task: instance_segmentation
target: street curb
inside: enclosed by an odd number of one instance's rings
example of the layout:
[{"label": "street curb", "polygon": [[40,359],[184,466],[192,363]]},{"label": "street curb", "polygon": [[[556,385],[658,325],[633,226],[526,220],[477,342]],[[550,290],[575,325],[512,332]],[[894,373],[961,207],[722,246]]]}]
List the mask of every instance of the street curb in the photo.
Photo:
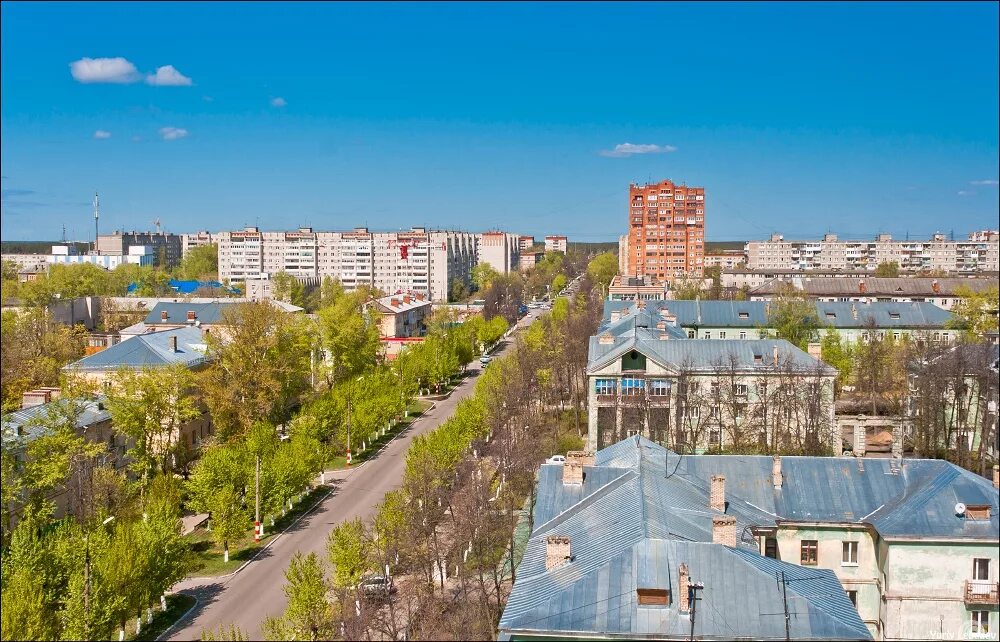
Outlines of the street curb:
[{"label": "street curb", "polygon": [[195,601],[195,603],[156,638],[156,642],[164,640],[166,635],[189,615],[201,603],[197,596],[192,595]]}]

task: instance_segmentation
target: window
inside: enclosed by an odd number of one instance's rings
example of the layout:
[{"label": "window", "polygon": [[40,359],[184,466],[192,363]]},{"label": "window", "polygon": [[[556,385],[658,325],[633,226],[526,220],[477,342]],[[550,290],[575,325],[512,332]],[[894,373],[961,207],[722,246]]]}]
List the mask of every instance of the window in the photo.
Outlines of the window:
[{"label": "window", "polygon": [[973,611],[970,613],[971,617],[971,633],[976,634],[986,634],[990,632],[989,619],[989,611]]},{"label": "window", "polygon": [[664,380],[652,380],[650,384],[650,395],[656,397],[664,397],[669,395],[670,385],[668,381]]},{"label": "window", "polygon": [[638,606],[665,606],[669,604],[670,598],[670,590],[668,589],[637,588]]},{"label": "window", "polygon": [[629,396],[637,396],[641,394],[644,387],[644,380],[639,378],[631,377],[622,377],[622,395]]},{"label": "window", "polygon": [[711,430],[709,436],[709,443],[712,445],[719,445],[720,441],[720,430]]},{"label": "window", "polygon": [[687,334],[688,334],[688,338],[693,339],[695,338],[695,331],[691,330],[689,330]]},{"label": "window", "polygon": [[859,543],[856,541],[844,541],[842,550],[842,566],[856,566],[858,563],[858,547]]},{"label": "window", "polygon": [[856,609],[857,607],[857,598],[858,590],[848,590],[847,593],[849,599]]},{"label": "window", "polygon": [[726,332],[724,331],[720,331],[719,338],[722,339],[726,339]]},{"label": "window", "polygon": [[738,317],[742,319],[748,319],[749,317],[749,313],[744,311],[740,311],[739,313],[738,311]]},{"label": "window", "polygon": [[739,337],[741,340],[745,340],[747,338],[747,334],[746,331],[740,331],[739,336]]},{"label": "window", "polygon": [[616,383],[614,379],[596,379],[596,393],[599,395],[611,395],[615,394],[616,387]]},{"label": "window", "polygon": [[704,334],[704,338],[706,339],[710,339],[711,337],[711,333],[710,331],[706,331]]},{"label": "window", "polygon": [[818,540],[801,540],[801,550],[800,561],[802,565],[816,565],[818,558]]},{"label": "window", "polygon": [[734,384],[734,392],[735,396],[740,397],[744,397],[748,396],[749,390],[749,386],[746,384]]},{"label": "window", "polygon": [[973,575],[972,579],[978,581],[988,581],[990,578],[990,562],[989,558],[975,558],[973,561]]},{"label": "window", "polygon": [[765,557],[774,559],[778,559],[778,551],[777,542],[776,538],[772,537],[766,537],[765,540],[764,553]]}]

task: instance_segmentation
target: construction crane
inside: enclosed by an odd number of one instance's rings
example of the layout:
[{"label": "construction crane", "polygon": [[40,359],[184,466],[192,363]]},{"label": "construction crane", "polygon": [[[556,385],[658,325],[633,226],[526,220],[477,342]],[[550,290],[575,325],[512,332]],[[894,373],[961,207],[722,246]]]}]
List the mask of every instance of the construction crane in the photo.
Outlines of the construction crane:
[{"label": "construction crane", "polygon": [[158,216],[155,220],[154,218],[153,224],[156,228],[157,234],[161,234],[162,233],[161,224],[159,217]]}]

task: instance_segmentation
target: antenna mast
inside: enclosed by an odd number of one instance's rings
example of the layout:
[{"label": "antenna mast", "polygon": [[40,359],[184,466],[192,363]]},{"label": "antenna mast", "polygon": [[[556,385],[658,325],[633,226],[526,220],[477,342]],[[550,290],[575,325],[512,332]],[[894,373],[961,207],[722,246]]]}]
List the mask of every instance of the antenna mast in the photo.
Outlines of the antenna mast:
[{"label": "antenna mast", "polygon": [[95,195],[93,203],[94,216],[95,222],[95,235],[94,248],[95,254],[99,254],[98,246],[99,228],[99,210],[100,206],[99,201],[99,195],[95,190]]}]

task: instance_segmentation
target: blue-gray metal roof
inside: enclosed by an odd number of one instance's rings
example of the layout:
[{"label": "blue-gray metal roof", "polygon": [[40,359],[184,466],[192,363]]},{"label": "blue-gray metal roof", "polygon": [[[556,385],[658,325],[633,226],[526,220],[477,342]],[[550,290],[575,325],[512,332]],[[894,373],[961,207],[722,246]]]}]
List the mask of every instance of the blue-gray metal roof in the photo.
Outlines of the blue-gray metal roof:
[{"label": "blue-gray metal roof", "polygon": [[720,366],[730,367],[734,366],[742,371],[751,372],[765,371],[776,367],[774,353],[776,348],[778,353],[778,365],[805,372],[817,372],[825,376],[836,376],[836,370],[782,339],[737,340],[707,339],[661,340],[656,330],[637,328],[633,332],[620,336],[613,336],[611,343],[602,343],[601,334],[590,337],[587,368],[589,372],[602,368],[614,360],[634,350],[668,369],[709,372]]},{"label": "blue-gray metal roof", "polygon": [[[197,320],[204,324],[218,324],[222,322],[222,317],[225,311],[239,304],[239,302],[215,302],[201,303],[179,302],[159,302],[151,310],[143,322],[149,325],[166,324],[188,324],[188,311],[194,311]],[[162,315],[163,311],[167,312],[167,319],[163,320]]]},{"label": "blue-gray metal roof", "polygon": [[[884,302],[867,303],[853,302],[815,302],[817,315],[821,324],[840,329],[863,328],[871,317],[880,328],[933,329],[945,329],[953,314],[929,302],[912,302],[906,303]],[[678,325],[685,327],[728,328],[760,328],[768,326],[769,310],[775,303],[762,301],[730,301],[663,300],[643,302],[645,313],[657,315],[662,308],[676,315]],[[601,331],[610,323],[612,312],[635,314],[642,311],[634,301],[605,301]]]},{"label": "blue-gray metal roof", "polygon": [[[682,457],[676,475],[694,480],[707,480],[714,474],[726,475],[726,497],[738,497],[786,521],[869,523],[885,538],[929,538],[985,540],[1000,540],[1000,510],[997,491],[988,480],[943,460],[903,459],[895,473],[893,460],[787,456],[780,458],[784,482],[781,488],[774,489],[771,474],[773,459],[767,456],[705,455]],[[972,520],[956,515],[954,507],[959,502],[969,505],[989,505],[990,520]]]},{"label": "blue-gray metal roof", "polygon": [[[205,341],[200,328],[192,327],[181,327],[132,337],[66,366],[66,370],[97,371],[113,370],[123,366],[131,368],[154,367],[180,363],[192,368],[207,362]],[[177,337],[177,352],[173,351],[171,345],[171,337]]]},{"label": "blue-gray metal roof", "polygon": [[50,413],[59,412],[57,406],[73,403],[83,406],[77,420],[75,428],[81,429],[111,420],[110,414],[103,404],[103,397],[96,400],[69,400],[59,398],[48,403],[14,411],[2,417],[2,443],[5,448],[13,447],[18,444],[24,444],[33,440],[42,435],[45,431],[39,424]]}]

